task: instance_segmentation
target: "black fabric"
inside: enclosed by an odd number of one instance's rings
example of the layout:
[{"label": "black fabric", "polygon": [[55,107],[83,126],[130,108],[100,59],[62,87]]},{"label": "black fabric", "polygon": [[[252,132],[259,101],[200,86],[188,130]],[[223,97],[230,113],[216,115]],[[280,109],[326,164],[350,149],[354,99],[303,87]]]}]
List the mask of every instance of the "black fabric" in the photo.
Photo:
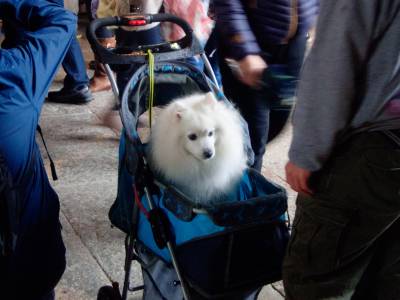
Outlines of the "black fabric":
[{"label": "black fabric", "polygon": [[287,198],[286,191],[281,187],[267,180],[259,173],[256,170],[248,169],[248,177],[250,188],[247,183],[243,183],[244,178],[240,184],[241,193],[238,193],[233,201],[223,201],[205,205],[193,202],[188,198],[179,197],[179,193],[175,191],[175,189],[171,187],[165,190],[162,200],[166,208],[170,211],[178,218],[185,221],[190,221],[196,216],[193,212],[193,208],[205,210],[210,218],[216,225],[225,227],[240,226],[279,219],[284,215],[287,209]]},{"label": "black fabric", "polygon": [[[25,186],[27,179],[21,181],[21,183],[17,185],[13,180],[12,176],[5,159],[0,152],[0,256],[8,257],[12,254],[16,246],[18,234],[18,230],[21,217],[25,205],[23,202],[23,187]],[[26,178],[30,177],[33,173],[33,163],[36,157],[34,154],[29,164]]]},{"label": "black fabric", "polygon": [[264,285],[281,279],[281,270],[283,258],[289,237],[288,229],[284,222],[261,224],[218,234],[189,242],[177,247],[177,258],[184,275],[191,287],[207,299],[219,298],[232,299],[241,299],[237,296]]},{"label": "black fabric", "polygon": [[[171,264],[167,264],[156,256],[139,242],[136,245],[136,250],[141,262],[144,288],[143,296],[143,300],[167,300],[183,299],[182,286],[175,270]],[[197,288],[191,286],[186,283],[186,287],[188,291],[191,300],[204,300],[208,299],[229,300],[256,300],[260,291],[259,287],[250,290],[242,289],[236,289],[232,291],[227,290],[225,294],[221,295],[205,296],[200,293]]]},{"label": "black fabric", "polygon": [[18,197],[16,188],[14,189],[12,177],[9,171],[4,158],[0,152],[0,256],[9,256],[15,248],[15,244],[16,240],[18,223],[20,213],[19,212],[19,208],[16,206]]}]

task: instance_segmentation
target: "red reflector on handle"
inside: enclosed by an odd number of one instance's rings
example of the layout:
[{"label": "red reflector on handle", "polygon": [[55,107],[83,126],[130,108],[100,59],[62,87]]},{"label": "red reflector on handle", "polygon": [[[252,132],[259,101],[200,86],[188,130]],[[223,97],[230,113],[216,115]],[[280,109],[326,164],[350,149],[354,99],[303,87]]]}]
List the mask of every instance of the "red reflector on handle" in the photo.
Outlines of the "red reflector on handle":
[{"label": "red reflector on handle", "polygon": [[129,20],[128,23],[129,25],[136,26],[146,25],[147,21],[146,23],[146,20]]}]

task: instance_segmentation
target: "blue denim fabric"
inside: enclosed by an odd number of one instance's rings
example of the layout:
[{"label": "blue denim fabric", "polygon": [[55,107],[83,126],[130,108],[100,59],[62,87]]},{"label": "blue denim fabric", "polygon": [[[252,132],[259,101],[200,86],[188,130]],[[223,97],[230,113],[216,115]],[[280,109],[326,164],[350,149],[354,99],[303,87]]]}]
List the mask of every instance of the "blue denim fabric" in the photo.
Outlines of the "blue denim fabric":
[{"label": "blue denim fabric", "polygon": [[[89,79],[86,73],[86,67],[82,51],[79,43],[76,37],[74,37],[71,42],[68,50],[63,61],[62,65],[66,73],[66,76],[64,80],[64,87],[68,89],[79,88],[89,84]],[[48,1],[59,5],[64,7],[64,0],[48,0]]]},{"label": "blue denim fabric", "polygon": [[72,39],[72,40],[63,62],[62,65],[66,73],[66,76],[64,80],[64,87],[68,89],[79,88],[83,86],[88,85],[89,79],[86,73],[86,67],[84,59],[80,45],[76,37]]},{"label": "blue denim fabric", "polygon": [[214,28],[206,44],[204,49],[208,59],[214,72],[216,78],[218,83],[219,87],[222,87],[222,78],[219,66],[218,47],[218,35],[216,29]]}]

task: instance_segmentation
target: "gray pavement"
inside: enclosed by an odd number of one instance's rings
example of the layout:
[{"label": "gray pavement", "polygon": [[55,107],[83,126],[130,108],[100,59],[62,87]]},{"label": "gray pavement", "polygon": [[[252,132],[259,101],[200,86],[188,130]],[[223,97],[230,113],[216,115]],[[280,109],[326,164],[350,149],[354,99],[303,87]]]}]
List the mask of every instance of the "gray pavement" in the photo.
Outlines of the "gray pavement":
[{"label": "gray pavement", "polygon": [[[68,105],[45,103],[40,122],[51,154],[57,168],[59,180],[52,183],[60,198],[61,206],[61,222],[63,226],[63,235],[67,250],[67,269],[56,289],[56,299],[69,300],[77,300],[96,299],[98,289],[115,281],[123,282],[124,246],[124,234],[115,228],[112,228],[108,218],[108,211],[116,196],[118,156],[118,132],[106,117],[114,104],[111,92],[95,93],[95,100],[87,105]],[[287,151],[291,135],[291,129],[287,127],[283,134],[268,146],[264,162],[263,173],[272,180],[287,187],[284,181],[284,165],[287,160]],[[282,285],[279,283],[265,287],[260,294],[259,300],[271,300],[284,299]],[[138,265],[133,265],[132,283],[141,284],[141,273]],[[81,40],[86,60],[93,58],[85,40]],[[61,85],[62,72],[61,70],[51,89],[59,89]],[[291,214],[294,209],[294,192],[288,189]],[[141,299],[141,292],[131,295],[129,299]],[[49,166],[46,154],[42,151],[45,158],[45,166]]]}]

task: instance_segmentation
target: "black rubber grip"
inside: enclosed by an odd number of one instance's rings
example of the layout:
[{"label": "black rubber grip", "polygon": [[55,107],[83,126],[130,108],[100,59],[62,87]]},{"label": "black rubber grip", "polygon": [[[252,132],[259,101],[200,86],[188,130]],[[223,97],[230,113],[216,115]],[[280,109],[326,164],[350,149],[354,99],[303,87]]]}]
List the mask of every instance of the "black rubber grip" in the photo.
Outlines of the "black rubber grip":
[{"label": "black rubber grip", "polygon": [[[87,38],[95,54],[102,63],[113,64],[121,64],[146,63],[148,49],[152,50],[154,55],[155,61],[167,61],[188,58],[203,53],[203,50],[194,34],[189,24],[184,20],[176,16],[169,14],[157,14],[153,15],[149,14],[141,15],[136,14],[120,17],[113,17],[97,19],[91,22],[87,29]],[[99,43],[96,36],[96,32],[99,28],[109,26],[115,26],[119,27],[124,26],[141,26],[160,22],[170,22],[180,26],[186,35],[180,40],[151,45],[141,45],[137,48],[133,49],[105,48]]]}]

